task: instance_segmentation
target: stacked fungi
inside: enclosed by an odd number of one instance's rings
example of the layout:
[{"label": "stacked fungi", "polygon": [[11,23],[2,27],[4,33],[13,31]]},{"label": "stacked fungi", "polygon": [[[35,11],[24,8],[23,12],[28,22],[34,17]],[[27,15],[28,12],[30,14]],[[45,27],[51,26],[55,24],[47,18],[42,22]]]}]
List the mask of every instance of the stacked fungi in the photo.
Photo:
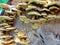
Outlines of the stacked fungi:
[{"label": "stacked fungi", "polygon": [[43,15],[41,15],[41,10],[45,7],[46,3],[44,1],[34,0],[30,0],[29,3],[28,7],[26,8],[27,14],[30,18],[30,19],[35,20],[37,20],[43,18]]}]

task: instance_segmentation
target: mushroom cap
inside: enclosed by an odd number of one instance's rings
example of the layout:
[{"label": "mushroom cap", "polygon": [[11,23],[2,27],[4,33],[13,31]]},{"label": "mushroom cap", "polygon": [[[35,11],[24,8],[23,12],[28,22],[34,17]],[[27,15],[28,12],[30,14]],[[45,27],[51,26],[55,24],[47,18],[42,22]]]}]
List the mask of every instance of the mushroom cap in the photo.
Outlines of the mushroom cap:
[{"label": "mushroom cap", "polygon": [[6,31],[6,29],[2,28],[0,28],[0,31]]},{"label": "mushroom cap", "polygon": [[47,6],[48,9],[53,6],[60,7],[60,1],[58,1],[53,3],[52,3]]},{"label": "mushroom cap", "polygon": [[46,15],[51,12],[50,11],[50,10],[46,8],[45,8],[40,11],[41,13],[41,15]]},{"label": "mushroom cap", "polygon": [[20,32],[16,34],[18,35],[16,36],[20,37],[25,35],[25,33],[21,32]]},{"label": "mushroom cap", "polygon": [[15,28],[13,27],[6,28],[4,27],[2,28],[0,28],[0,31],[8,31],[15,30]]},{"label": "mushroom cap", "polygon": [[17,8],[23,7],[24,8],[28,7],[27,6],[27,3],[19,3],[17,6]]},{"label": "mushroom cap", "polygon": [[6,26],[4,26],[4,28],[8,28],[12,26],[8,25]]},{"label": "mushroom cap", "polygon": [[26,6],[28,4],[26,3],[19,3],[18,6]]},{"label": "mushroom cap", "polygon": [[49,18],[60,19],[60,16],[52,15],[48,15],[47,18]]},{"label": "mushroom cap", "polygon": [[0,16],[0,21],[1,21],[4,20],[2,21],[7,20],[13,20],[13,19],[7,16]]},{"label": "mushroom cap", "polygon": [[40,22],[40,23],[48,20],[44,18],[42,18],[38,20],[31,20],[32,23],[35,23]]},{"label": "mushroom cap", "polygon": [[4,40],[4,39],[8,39],[9,37],[9,39],[13,37],[8,35],[4,35],[0,37],[1,38]]},{"label": "mushroom cap", "polygon": [[1,7],[5,9],[8,9],[8,5],[6,4],[0,4],[0,8]]},{"label": "mushroom cap", "polygon": [[45,8],[40,11],[44,12],[49,12],[50,10],[46,8]]},{"label": "mushroom cap", "polygon": [[46,2],[45,1],[35,0],[30,0],[29,3],[29,4],[34,3],[38,5],[42,5],[45,6],[46,4]]},{"label": "mushroom cap", "polygon": [[40,16],[42,15],[35,11],[31,11],[33,12],[28,12],[28,15],[33,16]]},{"label": "mushroom cap", "polygon": [[6,32],[7,31],[15,30],[15,27],[8,27],[10,28],[6,28]]},{"label": "mushroom cap", "polygon": [[48,15],[46,18],[49,20],[47,21],[51,20],[53,20],[57,19],[57,16],[56,15]]},{"label": "mushroom cap", "polygon": [[58,1],[53,4],[55,4],[59,6],[60,8],[60,1]]},{"label": "mushroom cap", "polygon": [[23,44],[29,44],[30,42],[29,38],[27,36],[23,36],[18,39],[20,39],[20,43]]},{"label": "mushroom cap", "polygon": [[26,8],[27,11],[32,10],[32,9],[40,11],[41,9],[35,6],[33,6],[29,5],[28,8]]},{"label": "mushroom cap", "polygon": [[50,7],[49,10],[59,10],[59,8],[54,6],[52,7]]},{"label": "mushroom cap", "polygon": [[41,15],[44,17],[45,16],[47,16],[47,13],[42,13]]},{"label": "mushroom cap", "polygon": [[5,10],[5,13],[12,14],[16,14],[16,12]]},{"label": "mushroom cap", "polygon": [[0,24],[0,26],[7,26],[9,24],[5,23],[1,23],[3,24]]},{"label": "mushroom cap", "polygon": [[12,39],[7,41],[3,40],[2,43],[2,44],[7,45],[15,45],[15,41]]}]

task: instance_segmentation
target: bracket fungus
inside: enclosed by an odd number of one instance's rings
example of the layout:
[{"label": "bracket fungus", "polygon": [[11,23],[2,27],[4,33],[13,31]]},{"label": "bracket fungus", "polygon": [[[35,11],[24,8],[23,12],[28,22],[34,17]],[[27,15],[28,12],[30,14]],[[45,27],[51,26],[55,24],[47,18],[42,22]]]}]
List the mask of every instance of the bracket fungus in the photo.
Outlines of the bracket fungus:
[{"label": "bracket fungus", "polygon": [[[23,15],[27,14],[25,12],[27,11],[25,10],[28,5],[27,3],[19,3],[17,6],[17,7],[20,11],[20,15],[18,16]],[[18,12],[19,12],[19,11],[18,10]]]},{"label": "bracket fungus", "polygon": [[[25,33],[21,32],[19,32],[18,34],[17,32],[17,36],[19,40],[19,43],[23,45],[29,44],[30,42],[29,38],[26,36],[25,37]],[[16,39],[16,41],[17,41],[17,40]]]},{"label": "bracket fungus", "polygon": [[12,20],[13,19],[7,16],[0,16],[0,21]]},{"label": "bracket fungus", "polygon": [[15,19],[16,13],[16,12],[5,10],[5,15]]},{"label": "bracket fungus", "polygon": [[45,7],[46,3],[45,1],[35,0],[30,0],[29,3],[30,5],[34,5],[41,8]]},{"label": "bracket fungus", "polygon": [[5,23],[1,23],[0,26],[1,28],[3,26],[7,26],[9,24]]},{"label": "bracket fungus", "polygon": [[35,20],[36,16],[38,19],[38,16],[42,16],[37,12],[36,11],[34,12],[33,10],[32,12],[28,12],[28,15],[31,16],[32,16],[32,20]]},{"label": "bracket fungus", "polygon": [[[11,11],[8,9],[8,5],[7,4],[0,4],[0,7],[2,7],[4,10],[5,11],[4,15],[0,16],[0,35],[1,37],[0,38],[2,38],[2,43],[3,45],[15,45],[15,41],[20,43],[21,45],[28,45],[30,43],[30,39],[25,34],[28,32],[27,30],[24,30],[24,32],[21,32],[17,29],[14,26],[16,25],[13,25],[15,22],[14,22],[16,18],[18,16],[21,21],[25,23],[31,23],[33,25],[31,26],[33,30],[37,30],[42,24],[45,24],[47,22],[51,21],[51,20],[60,19],[60,2],[54,2],[54,0],[51,0],[51,3],[48,2],[48,0],[45,0],[45,1],[40,1],[40,0],[25,0],[25,2],[23,2],[23,3],[21,2],[21,3],[17,4],[16,8],[17,10],[12,10]],[[12,39],[12,35],[11,35],[13,32],[15,35],[14,36],[16,36],[16,38],[15,39]],[[18,38],[18,40],[15,40],[16,38]],[[6,9],[8,9],[7,11]],[[59,13],[59,14],[58,14]],[[25,25],[25,24],[24,24]],[[28,24],[27,25],[28,25]],[[23,27],[22,27],[23,28]],[[11,34],[10,34],[11,33]],[[11,35],[11,36],[10,35]],[[14,38],[14,37],[13,38]],[[19,40],[19,41],[18,41]]]},{"label": "bracket fungus", "polygon": [[40,11],[41,9],[39,7],[30,5],[26,8],[26,11],[31,11],[35,10],[36,11]]},{"label": "bracket fungus", "polygon": [[6,4],[0,4],[0,8],[1,7],[4,9],[8,9],[8,5]]},{"label": "bracket fungus", "polygon": [[2,39],[2,44],[5,45],[15,45],[15,41],[11,38],[13,37],[8,36],[10,37],[6,37]]},{"label": "bracket fungus", "polygon": [[44,8],[40,11],[43,16],[47,16],[50,12],[50,10],[46,8]]}]

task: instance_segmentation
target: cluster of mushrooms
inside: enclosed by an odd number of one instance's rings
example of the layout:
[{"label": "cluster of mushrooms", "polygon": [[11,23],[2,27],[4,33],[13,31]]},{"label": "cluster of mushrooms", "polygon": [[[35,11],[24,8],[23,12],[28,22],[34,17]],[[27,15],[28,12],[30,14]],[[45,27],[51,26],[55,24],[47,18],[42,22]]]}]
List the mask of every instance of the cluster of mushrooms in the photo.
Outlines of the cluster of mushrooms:
[{"label": "cluster of mushrooms", "polygon": [[14,22],[17,16],[19,16],[21,11],[19,10],[11,10],[11,12],[8,8],[8,4],[0,4],[0,8],[1,6],[4,10],[4,15],[1,15],[0,18],[0,45],[17,45],[15,44],[19,45],[17,43],[21,44],[22,45],[28,45],[30,43],[30,39],[26,36],[24,31],[21,31],[21,32],[14,27]]},{"label": "cluster of mushrooms", "polygon": [[[18,31],[15,27],[13,27],[12,23],[11,23],[14,18],[12,18],[8,16],[0,16],[0,18],[1,20],[0,20],[0,42],[1,42],[1,45],[15,45],[17,41],[18,41],[18,43],[20,43],[21,45],[23,45],[23,44],[29,44],[30,42],[29,38],[25,35],[25,33]],[[15,36],[13,36],[15,34]],[[7,22],[8,21],[8,22]],[[18,40],[19,40],[19,41]]]},{"label": "cluster of mushrooms", "polygon": [[34,0],[25,1],[28,3],[19,3],[17,6],[20,11],[20,16],[19,16],[21,21],[23,21],[25,23],[33,23],[35,25],[31,27],[34,29],[36,29],[42,24],[44,24],[48,22],[56,19],[60,19],[60,1],[55,1],[57,2],[52,1],[51,3],[47,3],[46,1]]},{"label": "cluster of mushrooms", "polygon": [[[2,14],[0,17],[0,36],[2,45],[15,45],[16,43],[17,42],[18,42],[23,45],[25,44],[26,45],[30,43],[30,41],[28,37],[26,36],[24,32],[21,32],[16,29],[13,24],[14,24],[14,19],[15,21],[16,17],[19,17],[22,22],[26,23],[30,23],[35,24],[31,27],[34,29],[36,29],[42,24],[44,24],[49,21],[57,19],[60,19],[60,2],[53,2],[52,4],[52,1],[49,5],[46,1],[34,0],[26,0],[25,2],[21,3],[20,3],[16,6],[17,10],[10,10],[12,11],[8,10],[8,4],[0,4],[0,8],[1,6],[3,8],[5,12],[3,16]],[[15,36],[15,39],[14,36],[12,36],[14,32]]]}]

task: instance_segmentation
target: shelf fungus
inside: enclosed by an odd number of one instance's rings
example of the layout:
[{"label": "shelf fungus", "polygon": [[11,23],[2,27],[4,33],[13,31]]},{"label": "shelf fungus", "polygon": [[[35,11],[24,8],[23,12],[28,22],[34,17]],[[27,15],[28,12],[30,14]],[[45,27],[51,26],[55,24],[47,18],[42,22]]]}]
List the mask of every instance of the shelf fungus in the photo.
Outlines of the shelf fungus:
[{"label": "shelf fungus", "polygon": [[27,7],[27,3],[19,3],[17,6],[18,10],[20,8],[25,9]]},{"label": "shelf fungus", "polygon": [[10,31],[15,30],[15,27],[10,27],[5,29],[7,30],[5,31]]},{"label": "shelf fungus", "polygon": [[4,26],[8,26],[8,24],[6,23],[2,23],[1,22],[0,27]]},{"label": "shelf fungus", "polygon": [[8,26],[4,26],[4,28],[10,28],[12,26],[10,25],[6,25]]},{"label": "shelf fungus", "polygon": [[40,12],[43,17],[48,16],[46,15],[50,14],[50,10],[46,8],[43,8]]},{"label": "shelf fungus", "polygon": [[35,0],[30,0],[29,3],[29,5],[34,5],[41,8],[45,7],[46,3],[45,1]]},{"label": "shelf fungus", "polygon": [[11,20],[13,19],[7,16],[0,16],[0,21]]},{"label": "shelf fungus", "polygon": [[26,45],[30,43],[30,41],[28,37],[24,35],[26,34],[22,32],[21,32],[17,34],[18,40],[19,38],[19,43],[23,45]]},{"label": "shelf fungus", "polygon": [[41,9],[39,7],[30,5],[26,8],[26,11],[41,11]]},{"label": "shelf fungus", "polygon": [[26,14],[26,10],[25,9],[27,8],[28,4],[26,3],[19,3],[17,6],[18,10],[20,10],[20,15],[25,15]]},{"label": "shelf fungus", "polygon": [[2,4],[4,3],[0,4],[0,8],[1,7],[4,9],[8,9],[8,5],[6,4]]},{"label": "shelf fungus", "polygon": [[5,10],[5,16],[8,16],[14,20],[9,20],[11,21],[7,20],[6,19],[6,23],[7,23],[11,25],[13,25],[13,22],[16,17],[16,12]]},{"label": "shelf fungus", "polygon": [[2,39],[2,45],[15,45],[15,42],[12,37],[6,37]]},{"label": "shelf fungus", "polygon": [[54,15],[49,15],[46,17],[48,20],[49,21],[59,19],[60,19],[60,16]]},{"label": "shelf fungus", "polygon": [[41,16],[38,12],[34,11],[30,11],[32,12],[28,12],[28,15],[32,17],[31,19],[34,20],[37,18],[38,20],[38,16]]},{"label": "shelf fungus", "polygon": [[14,19],[15,19],[16,15],[16,12],[5,10],[5,15],[10,17]]},{"label": "shelf fungus", "polygon": [[6,26],[1,26],[0,31],[4,34],[2,35],[7,35],[10,34],[8,35],[12,34],[9,32],[15,32],[13,31],[17,29],[16,28],[11,26],[12,25],[4,25]]},{"label": "shelf fungus", "polygon": [[49,8],[49,9],[52,14],[57,14],[59,10],[59,8],[54,6],[52,7]]},{"label": "shelf fungus", "polygon": [[29,19],[25,16],[20,16],[20,20],[25,23],[30,23],[30,19]]},{"label": "shelf fungus", "polygon": [[30,1],[28,0],[24,0],[24,2],[28,3]]}]

